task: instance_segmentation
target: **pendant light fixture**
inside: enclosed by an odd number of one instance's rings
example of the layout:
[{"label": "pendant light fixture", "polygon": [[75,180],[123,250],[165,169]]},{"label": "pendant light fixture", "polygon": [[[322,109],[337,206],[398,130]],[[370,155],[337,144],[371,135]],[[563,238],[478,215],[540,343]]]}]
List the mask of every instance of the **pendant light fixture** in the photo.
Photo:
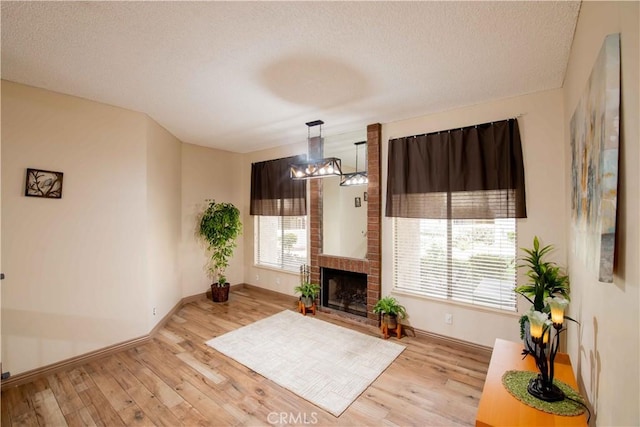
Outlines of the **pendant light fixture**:
[{"label": "pendant light fixture", "polygon": [[354,143],[356,147],[356,161],[355,172],[342,175],[341,179],[340,186],[346,186],[363,185],[368,184],[368,180],[367,171],[358,171],[358,153],[360,145],[366,144],[366,141],[362,141]]},{"label": "pendant light fixture", "polygon": [[[339,158],[331,157],[319,159],[312,158],[310,154],[307,163],[295,164],[290,165],[290,177],[297,180],[317,178],[322,178],[330,176],[342,176],[341,165],[341,161]],[[321,158],[323,150],[322,127],[323,121],[317,120],[311,122],[307,122],[308,130],[308,151],[311,153],[315,151],[320,153]],[[311,127],[319,126],[319,150],[315,149],[311,146],[312,141],[311,134]]]}]

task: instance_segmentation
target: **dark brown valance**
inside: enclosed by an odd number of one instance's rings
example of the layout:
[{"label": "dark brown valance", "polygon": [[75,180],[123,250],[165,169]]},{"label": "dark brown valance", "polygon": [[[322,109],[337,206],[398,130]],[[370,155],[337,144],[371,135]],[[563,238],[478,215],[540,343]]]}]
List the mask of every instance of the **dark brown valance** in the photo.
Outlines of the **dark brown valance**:
[{"label": "dark brown valance", "polygon": [[420,135],[389,140],[386,217],[475,219],[508,218],[526,218],[525,188],[523,158],[518,123],[515,118],[502,121]]},{"label": "dark brown valance", "polygon": [[307,214],[306,191],[307,185],[306,181],[298,181],[290,179],[290,164],[306,162],[306,155],[301,155],[261,162],[253,163],[251,170],[251,190],[250,215],[275,216],[303,216]]}]

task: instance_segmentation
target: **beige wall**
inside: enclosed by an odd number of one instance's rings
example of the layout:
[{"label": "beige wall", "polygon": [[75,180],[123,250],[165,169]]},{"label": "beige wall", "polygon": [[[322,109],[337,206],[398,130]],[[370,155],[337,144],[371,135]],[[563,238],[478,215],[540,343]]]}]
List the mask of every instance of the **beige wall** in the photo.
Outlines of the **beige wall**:
[{"label": "beige wall", "polygon": [[[560,183],[564,182],[563,115],[562,90],[552,90],[482,104],[418,118],[385,124],[382,128],[382,165],[383,189],[386,189],[388,140],[394,138],[460,127],[518,116],[524,155],[527,209],[528,217],[517,221],[518,247],[530,246],[535,234],[546,244],[554,244],[557,249],[553,255],[556,261],[563,263],[565,250],[565,221],[562,214],[566,192]],[[506,313],[392,292],[393,283],[392,234],[392,219],[382,216],[382,296],[392,293],[406,308],[409,314],[408,323],[419,329],[487,346],[493,346],[496,337],[519,341],[518,314]],[[520,300],[518,306],[521,312],[528,310],[530,305],[526,300]],[[445,313],[452,313],[453,323],[449,325],[445,323]],[[382,204],[386,204],[386,195],[383,190]],[[520,274],[519,284],[525,279]]]},{"label": "beige wall", "polygon": [[[2,368],[15,374],[143,335],[149,330],[146,308],[148,306],[146,240],[147,197],[146,192],[146,115],[43,90],[2,81],[2,265],[7,278],[2,283]],[[25,170],[30,167],[64,172],[63,198],[59,200],[24,197]]]},{"label": "beige wall", "polygon": [[[2,81],[2,215],[2,260],[7,278],[2,285],[2,368],[16,374],[144,335],[183,297],[205,292],[210,282],[203,267],[206,261],[204,249],[194,234],[197,218],[207,198],[231,202],[243,210],[243,192],[242,155],[182,143],[146,115],[28,86]],[[64,189],[61,201],[23,197],[26,167],[64,171]],[[227,273],[228,279],[235,284],[244,282],[244,239],[240,241]]]},{"label": "beige wall", "polygon": [[147,310],[150,325],[154,325],[175,306],[182,296],[180,285],[179,250],[181,239],[181,166],[181,142],[151,119],[147,118],[147,255],[149,306]]},{"label": "beige wall", "polygon": [[[571,315],[581,321],[581,327],[568,327],[568,347],[580,385],[592,406],[594,414],[592,425],[640,425],[639,317],[640,301],[638,288],[640,281],[640,229],[639,225],[640,199],[640,150],[638,122],[640,116],[639,105],[639,6],[639,2],[583,2],[573,43],[564,85],[565,169],[566,193],[570,197],[569,174],[571,164],[569,123],[606,35],[614,33],[621,33],[621,127],[619,161],[618,215],[616,239],[616,260],[614,270],[614,283],[601,283],[586,272],[587,268],[572,255],[575,251],[571,227],[567,226],[569,249],[569,258],[572,292]],[[565,203],[565,221],[570,224],[570,203]]]},{"label": "beige wall", "polygon": [[[242,155],[225,151],[211,149],[189,144],[182,144],[182,206],[181,215],[182,239],[180,247],[181,267],[181,285],[183,297],[204,293],[212,282],[207,276],[205,246],[196,234],[200,216],[206,206],[205,199],[213,199],[219,202],[230,202],[240,209],[243,220],[243,226],[246,226],[243,192],[242,185],[249,185],[242,181]],[[227,280],[233,285],[243,283],[244,279],[244,240],[241,236],[237,242],[238,244],[226,273]],[[246,235],[247,229],[242,232]]]}]

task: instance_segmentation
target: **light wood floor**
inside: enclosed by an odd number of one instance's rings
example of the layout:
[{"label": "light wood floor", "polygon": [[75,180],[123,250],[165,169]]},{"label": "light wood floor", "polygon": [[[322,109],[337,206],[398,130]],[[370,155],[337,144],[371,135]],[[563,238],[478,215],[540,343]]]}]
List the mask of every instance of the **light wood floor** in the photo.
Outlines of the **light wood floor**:
[{"label": "light wood floor", "polygon": [[[205,345],[206,340],[281,311],[296,308],[291,299],[244,288],[231,293],[229,304],[215,304],[204,298],[186,305],[174,316],[151,342],[2,392],[1,401],[1,426],[20,425],[93,425],[106,426],[129,425],[205,426],[256,425],[305,425],[383,426],[473,425],[490,357],[485,352],[463,349],[423,337],[405,336],[400,340],[407,348],[391,365],[338,419]],[[372,335],[379,335],[376,328],[344,321],[320,312],[318,318]]]}]

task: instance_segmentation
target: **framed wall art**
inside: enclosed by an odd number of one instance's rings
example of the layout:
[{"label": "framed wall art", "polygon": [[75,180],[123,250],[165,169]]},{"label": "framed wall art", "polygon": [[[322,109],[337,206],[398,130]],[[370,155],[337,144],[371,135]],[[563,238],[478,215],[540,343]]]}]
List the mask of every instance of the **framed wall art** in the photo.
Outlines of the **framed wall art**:
[{"label": "framed wall art", "polygon": [[25,196],[32,197],[36,197],[60,199],[62,197],[63,179],[63,173],[51,171],[28,168],[26,171]]},{"label": "framed wall art", "polygon": [[588,271],[595,272],[597,279],[601,282],[613,283],[613,272],[615,244],[618,176],[618,161],[620,118],[620,34],[612,34],[606,37],[592,70],[588,82],[572,116],[570,124],[570,133],[572,156],[571,181],[571,212],[575,254],[584,264]]}]

